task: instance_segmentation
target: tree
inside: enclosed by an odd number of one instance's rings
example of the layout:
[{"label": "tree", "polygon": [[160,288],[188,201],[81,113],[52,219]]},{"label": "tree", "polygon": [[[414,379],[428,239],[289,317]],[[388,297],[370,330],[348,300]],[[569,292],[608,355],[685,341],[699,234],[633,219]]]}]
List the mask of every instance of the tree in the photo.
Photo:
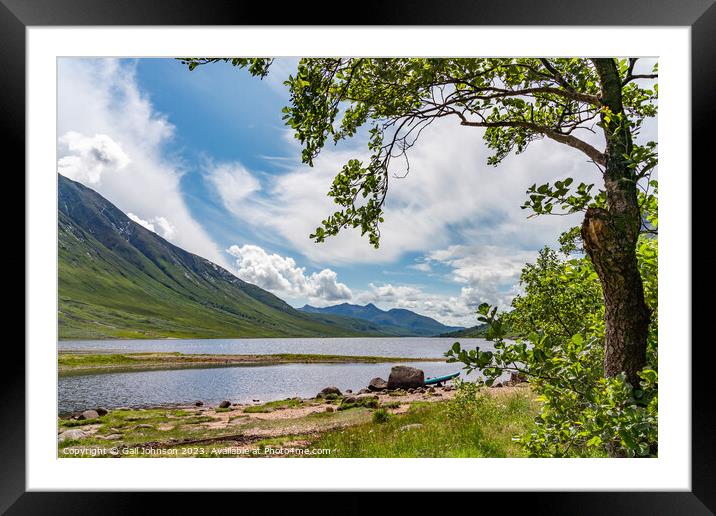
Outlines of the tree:
[{"label": "tree", "polygon": [[[657,85],[642,87],[640,79],[657,79],[656,69],[647,74],[635,73],[637,59],[452,58],[389,58],[307,58],[300,60],[296,74],[289,77],[290,105],[284,108],[284,118],[303,146],[302,160],[311,166],[327,142],[353,137],[363,126],[368,130],[370,157],[367,162],[351,159],[335,177],[329,194],[340,208],[324,220],[312,236],[318,243],[348,227],[359,228],[377,248],[390,175],[404,175],[410,171],[409,149],[417,143],[424,129],[438,119],[452,119],[464,127],[484,128],[484,141],[494,153],[487,162],[495,166],[512,152],[520,153],[533,141],[545,137],[575,149],[598,167],[604,184],[594,192],[592,183],[573,186],[573,178],[550,185],[531,186],[525,206],[537,214],[552,213],[555,206],[569,212],[584,211],[580,238],[602,285],[605,308],[605,375],[610,378],[624,372],[629,383],[638,386],[639,374],[645,363],[650,312],[644,300],[644,291],[636,260],[636,245],[643,223],[638,196],[639,182],[647,181],[657,162],[656,142],[634,143],[645,118],[656,116]],[[272,61],[265,58],[186,59],[182,60],[191,68],[214,61],[226,61],[264,78]],[[598,147],[580,135],[595,131],[598,126],[604,141]]]}]

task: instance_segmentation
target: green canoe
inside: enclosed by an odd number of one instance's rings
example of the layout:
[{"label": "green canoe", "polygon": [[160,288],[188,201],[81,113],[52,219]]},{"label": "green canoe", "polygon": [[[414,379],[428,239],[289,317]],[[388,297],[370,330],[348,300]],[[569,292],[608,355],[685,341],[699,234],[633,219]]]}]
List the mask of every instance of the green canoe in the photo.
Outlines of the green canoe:
[{"label": "green canoe", "polygon": [[455,372],[457,373],[454,373],[438,377],[431,378],[427,378],[424,383],[427,385],[435,384],[448,381],[457,377],[460,375],[460,372]]}]

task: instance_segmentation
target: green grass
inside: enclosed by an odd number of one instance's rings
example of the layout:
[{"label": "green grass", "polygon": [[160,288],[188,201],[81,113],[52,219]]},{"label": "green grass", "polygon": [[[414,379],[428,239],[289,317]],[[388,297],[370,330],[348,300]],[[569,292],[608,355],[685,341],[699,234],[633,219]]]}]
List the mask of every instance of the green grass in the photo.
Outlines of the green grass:
[{"label": "green grass", "polygon": [[137,364],[136,363],[142,360],[142,354],[80,354],[58,353],[58,367],[94,367]]},{"label": "green grass", "polygon": [[290,408],[297,408],[305,405],[305,401],[298,398],[289,398],[291,399],[272,401],[260,405],[248,406],[243,409],[243,412],[248,413],[268,413],[279,409]]},{"label": "green grass", "polygon": [[[86,447],[94,446],[107,447],[118,445],[131,446],[148,442],[172,439],[180,440],[201,438],[214,434],[199,424],[216,420],[213,416],[193,414],[183,410],[163,409],[146,409],[144,410],[113,410],[106,415],[95,419],[82,421],[60,419],[58,425],[60,431],[92,424],[100,424],[97,434],[85,439],[64,441],[58,444],[60,458],[65,456],[63,449],[80,445]],[[121,438],[115,441],[110,441],[100,438],[113,434],[120,434]],[[92,456],[88,453],[80,456]]]},{"label": "green grass", "polygon": [[361,396],[363,397],[358,397],[352,402],[348,402],[346,398],[342,398],[340,406],[339,404],[338,410],[346,410],[358,407],[375,408],[379,407],[379,402],[377,397],[373,396]]},{"label": "green grass", "polygon": [[372,422],[380,424],[388,421],[391,416],[383,407],[373,412],[372,417]]},{"label": "green grass", "polygon": [[[312,447],[333,449],[332,457],[452,457],[524,457],[524,452],[512,437],[528,430],[534,423],[534,418],[538,412],[538,406],[528,389],[514,393],[496,396],[485,396],[480,399],[478,410],[455,413],[456,405],[451,402],[415,403],[407,413],[392,416],[379,422],[373,421],[341,430],[329,431],[313,442]],[[417,423],[422,426],[409,429],[403,427]]]},{"label": "green grass", "polygon": [[[343,410],[312,413],[301,417],[268,419],[252,417],[237,406],[227,409],[191,409],[169,408],[112,410],[106,415],[90,420],[79,421],[63,419],[58,420],[59,430],[97,428],[97,433],[83,439],[59,443],[59,457],[94,456],[92,450],[116,447],[123,449],[140,448],[137,457],[157,457],[150,449],[170,449],[178,452],[170,457],[217,457],[216,450],[245,446],[256,451],[248,456],[264,456],[264,447],[300,442],[299,447],[333,450],[330,455],[316,455],[322,457],[521,457],[526,453],[512,437],[529,431],[539,410],[539,405],[529,387],[512,392],[459,396],[452,400],[429,402],[414,402],[406,413],[398,414],[390,413],[389,408],[397,408],[396,402],[375,406],[342,403]],[[267,412],[310,405],[319,401],[292,398],[244,408],[246,412]],[[211,427],[205,425],[228,417],[231,424],[227,427],[224,423]],[[69,448],[74,451],[84,448],[79,456],[64,451]],[[102,438],[114,435],[111,441]],[[246,440],[244,435],[255,436]]]},{"label": "green grass", "polygon": [[[107,450],[113,447],[124,448],[139,448],[139,453],[120,457],[157,457],[145,449],[152,443],[164,443],[158,448],[175,450],[179,452],[169,457],[218,457],[212,451],[229,446],[234,446],[233,441],[247,431],[266,432],[275,432],[280,435],[255,440],[249,444],[253,447],[268,444],[275,444],[299,438],[336,424],[343,425],[359,424],[370,420],[370,410],[359,408],[341,412],[312,414],[298,419],[279,419],[271,420],[251,419],[246,413],[228,417],[237,424],[228,427],[208,428],[202,424],[218,420],[208,411],[200,414],[195,411],[159,408],[151,409],[112,410],[107,415],[91,420],[80,421],[59,419],[59,431],[99,424],[98,432],[84,439],[64,441],[58,444],[58,458],[108,457],[108,453],[96,454],[92,450],[102,449]],[[121,438],[114,440],[106,440],[101,437],[119,434]],[[201,440],[199,444],[181,444],[191,440]],[[262,456],[260,452],[252,456]]]},{"label": "green grass", "polygon": [[69,373],[95,372],[104,370],[121,369],[163,368],[168,369],[186,367],[194,367],[223,366],[267,363],[369,363],[392,362],[425,361],[440,361],[444,359],[367,356],[324,355],[316,354],[281,354],[259,355],[216,355],[182,354],[177,352],[157,353],[92,354],[88,353],[75,353],[59,352],[58,357],[58,369],[61,374]]}]

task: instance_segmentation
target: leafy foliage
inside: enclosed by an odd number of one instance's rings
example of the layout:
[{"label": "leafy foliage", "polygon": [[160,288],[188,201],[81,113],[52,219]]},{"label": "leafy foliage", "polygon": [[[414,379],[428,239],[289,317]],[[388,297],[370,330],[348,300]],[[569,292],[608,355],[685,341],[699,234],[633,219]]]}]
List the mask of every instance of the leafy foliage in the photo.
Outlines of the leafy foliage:
[{"label": "leafy foliage", "polygon": [[240,68],[247,68],[252,75],[262,78],[267,77],[273,59],[271,58],[190,58],[179,58],[180,61],[187,66],[190,71],[194,70],[198,66],[211,63],[222,62],[230,63],[232,66]]},{"label": "leafy foliage", "polygon": [[[463,362],[467,371],[478,370],[485,376],[481,383],[490,385],[507,372],[525,373],[543,403],[542,412],[536,420],[536,429],[518,438],[532,456],[567,457],[606,454],[628,456],[655,456],[657,451],[658,394],[657,343],[657,282],[658,240],[645,233],[638,239],[637,258],[644,285],[646,301],[653,314],[648,341],[647,365],[640,373],[641,385],[631,386],[622,375],[610,378],[603,377],[604,343],[603,301],[600,284],[588,258],[561,259],[555,251],[547,248],[541,251],[536,262],[525,266],[520,279],[525,293],[515,298],[510,313],[499,314],[497,308],[484,304],[479,307],[477,319],[489,326],[486,338],[494,343],[495,351],[464,350],[457,341],[446,355],[449,362]],[[505,339],[506,325],[522,337],[512,341]],[[656,225],[656,216],[649,211],[645,219]]]},{"label": "leafy foliage", "polygon": [[[657,68],[650,74],[633,74],[637,58],[616,60],[621,86],[624,113],[613,114],[602,101],[599,76],[591,60],[575,58],[304,58],[286,82],[290,92],[290,105],[284,108],[284,119],[302,145],[302,160],[311,166],[326,144],[352,137],[363,127],[367,129],[369,160],[350,159],[335,177],[329,194],[340,208],[324,220],[311,236],[319,243],[347,227],[358,228],[376,248],[380,241],[380,227],[390,176],[404,176],[410,171],[409,150],[418,140],[423,130],[437,119],[449,118],[464,126],[485,128],[483,140],[493,152],[487,163],[496,165],[512,152],[521,153],[533,141],[546,137],[580,150],[599,167],[605,163],[605,154],[575,135],[599,125],[612,135],[622,131],[632,136],[638,133],[645,118],[656,116],[658,85],[646,87],[636,79],[656,79]],[[583,210],[591,203],[603,204],[603,192],[583,182],[570,191],[571,178],[554,185],[532,186],[526,206],[538,213],[551,213],[555,205],[569,211]],[[204,64],[220,61],[227,62],[260,77],[265,77],[273,60],[266,58],[182,58],[190,70]],[[643,145],[630,145],[628,161],[638,180],[648,175],[657,163],[656,142],[649,142]]]}]

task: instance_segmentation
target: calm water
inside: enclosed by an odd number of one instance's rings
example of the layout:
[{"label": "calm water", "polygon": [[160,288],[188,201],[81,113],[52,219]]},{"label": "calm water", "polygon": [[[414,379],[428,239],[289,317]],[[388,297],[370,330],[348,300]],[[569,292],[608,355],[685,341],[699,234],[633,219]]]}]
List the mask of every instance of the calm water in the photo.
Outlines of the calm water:
[{"label": "calm water", "polygon": [[[279,365],[116,373],[59,377],[59,412],[63,413],[90,408],[100,405],[110,408],[124,406],[151,406],[180,403],[191,403],[198,400],[211,404],[227,399],[233,402],[246,403],[258,400],[265,402],[294,396],[307,397],[313,396],[326,386],[336,386],[343,391],[350,388],[355,392],[367,386],[370,379],[377,376],[387,378],[391,367],[396,364],[385,363],[381,364],[285,364]],[[460,371],[460,365],[437,362],[422,362],[409,364],[424,370],[426,376],[435,376]]]},{"label": "calm water", "polygon": [[[375,364],[288,364],[157,371],[137,371],[60,377],[58,389],[59,413],[65,413],[101,405],[109,408],[127,406],[135,407],[191,403],[199,399],[211,405],[225,399],[241,403],[257,400],[264,402],[295,396],[313,396],[326,386],[337,386],[343,391],[350,388],[355,392],[367,386],[370,379],[377,376],[387,379],[391,367],[397,363]],[[420,357],[441,357],[455,339],[425,338],[341,338],[337,339],[242,339],[218,340],[61,341],[58,345],[59,349],[107,351],[175,351],[187,353],[267,354],[276,353],[302,353]],[[441,362],[414,362],[407,364],[424,370],[426,377],[461,371],[461,365]],[[480,345],[481,349],[491,349],[488,343],[479,339],[460,339],[465,348]]]},{"label": "calm water", "polygon": [[106,352],[143,352],[147,351],[160,352],[179,352],[189,354],[272,354],[287,353],[332,354],[354,356],[385,356],[430,358],[441,357],[457,339],[466,348],[473,348],[479,345],[482,350],[493,350],[491,343],[482,339],[426,338],[403,337],[401,338],[307,338],[303,339],[287,338],[259,339],[172,339],[150,340],[110,340],[60,341],[57,348],[61,350],[76,350]]}]

